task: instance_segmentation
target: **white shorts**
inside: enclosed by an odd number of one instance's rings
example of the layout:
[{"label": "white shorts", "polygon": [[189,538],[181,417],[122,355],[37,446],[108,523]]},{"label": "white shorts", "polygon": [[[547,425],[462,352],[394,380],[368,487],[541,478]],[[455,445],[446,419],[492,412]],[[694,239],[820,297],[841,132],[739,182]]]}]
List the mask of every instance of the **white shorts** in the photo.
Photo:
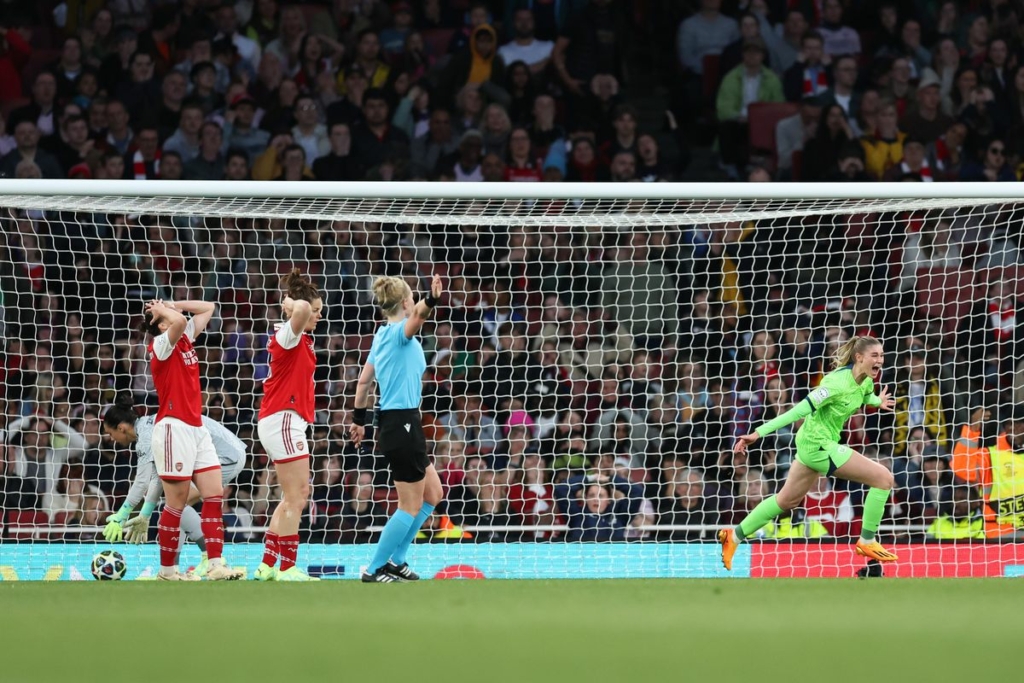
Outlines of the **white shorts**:
[{"label": "white shorts", "polygon": [[309,450],[306,434],[308,423],[294,411],[281,411],[258,421],[258,436],[267,454],[273,463],[282,463],[309,457]]},{"label": "white shorts", "polygon": [[152,437],[152,450],[158,475],[161,479],[175,481],[190,481],[195,474],[221,467],[209,432],[205,426],[195,426],[189,425],[175,418],[165,418],[154,425]]},{"label": "white shorts", "polygon": [[244,459],[236,462],[230,465],[221,465],[222,475],[222,485],[225,486],[233,482],[244,468],[245,464]]}]

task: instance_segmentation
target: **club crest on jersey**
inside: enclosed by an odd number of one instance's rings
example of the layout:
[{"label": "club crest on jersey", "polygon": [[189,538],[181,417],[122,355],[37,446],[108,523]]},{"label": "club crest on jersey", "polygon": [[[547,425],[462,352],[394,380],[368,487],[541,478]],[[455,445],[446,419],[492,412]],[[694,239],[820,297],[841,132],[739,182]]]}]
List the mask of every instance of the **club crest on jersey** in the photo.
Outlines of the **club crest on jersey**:
[{"label": "club crest on jersey", "polygon": [[175,466],[176,471],[180,472],[182,469],[183,468],[183,464],[179,462],[180,463],[176,463]]},{"label": "club crest on jersey", "polygon": [[809,396],[814,403],[820,403],[829,397],[830,395],[828,388],[824,387],[819,387],[811,392]]},{"label": "club crest on jersey", "polygon": [[304,442],[302,441],[297,441],[295,445],[296,445],[297,450],[301,451],[304,450]]}]

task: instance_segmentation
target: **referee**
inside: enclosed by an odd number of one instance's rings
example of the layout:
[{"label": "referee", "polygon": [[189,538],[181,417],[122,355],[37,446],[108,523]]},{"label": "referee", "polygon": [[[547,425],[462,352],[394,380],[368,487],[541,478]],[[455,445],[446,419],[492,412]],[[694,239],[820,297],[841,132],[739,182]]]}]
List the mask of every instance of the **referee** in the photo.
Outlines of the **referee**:
[{"label": "referee", "polygon": [[425,355],[417,336],[443,293],[440,275],[433,275],[430,294],[417,304],[409,285],[398,277],[380,277],[373,284],[372,292],[387,321],[376,333],[366,362],[359,377],[349,435],[357,448],[365,435],[370,382],[377,380],[380,410],[377,446],[388,462],[399,498],[398,508],[383,529],[373,559],[360,579],[366,583],[387,583],[419,580],[419,576],[409,568],[405,557],[420,528],[443,497],[440,479],[429,461],[419,408],[422,394],[422,378],[426,368]]}]

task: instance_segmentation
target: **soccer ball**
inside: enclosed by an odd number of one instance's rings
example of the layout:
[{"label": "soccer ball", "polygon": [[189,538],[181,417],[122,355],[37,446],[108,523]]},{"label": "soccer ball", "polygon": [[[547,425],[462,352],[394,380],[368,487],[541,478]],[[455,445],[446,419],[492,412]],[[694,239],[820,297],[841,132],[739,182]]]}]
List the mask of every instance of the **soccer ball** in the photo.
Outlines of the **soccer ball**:
[{"label": "soccer ball", "polygon": [[92,562],[91,571],[95,579],[100,580],[119,580],[123,578],[126,572],[126,564],[123,556],[118,552],[111,550],[105,550],[96,555]]}]

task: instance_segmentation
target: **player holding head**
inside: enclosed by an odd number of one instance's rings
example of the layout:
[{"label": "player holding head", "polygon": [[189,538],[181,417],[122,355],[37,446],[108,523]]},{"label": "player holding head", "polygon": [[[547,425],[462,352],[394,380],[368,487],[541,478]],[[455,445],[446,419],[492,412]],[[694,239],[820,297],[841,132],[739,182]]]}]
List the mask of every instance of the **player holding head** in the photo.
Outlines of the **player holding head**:
[{"label": "player holding head", "polygon": [[[150,518],[161,498],[162,489],[153,457],[152,436],[156,419],[154,415],[138,416],[131,392],[121,392],[103,415],[103,430],[110,439],[121,446],[135,445],[137,457],[135,478],[124,503],[118,511],[107,518],[103,536],[110,542],[120,542],[123,538],[130,543],[144,543],[148,537]],[[204,415],[201,420],[209,432],[221,467],[222,487],[232,483],[245,465],[246,449],[245,444],[220,423]],[[201,499],[199,493],[193,484],[181,516],[181,530],[200,547],[202,558],[194,573],[201,578],[207,577],[209,562],[200,516],[192,506]],[[130,514],[140,502],[144,502],[140,513],[129,521]],[[185,543],[182,535],[179,548]]]},{"label": "player holding head", "polygon": [[380,412],[377,443],[379,450],[387,459],[399,497],[398,508],[383,529],[374,555],[362,578],[363,583],[419,580],[406,562],[406,553],[422,525],[443,497],[441,482],[434,467],[430,464],[419,409],[422,393],[422,378],[426,365],[423,349],[416,337],[443,293],[440,276],[434,274],[429,295],[416,304],[409,285],[398,277],[380,277],[373,284],[373,294],[388,322],[376,332],[366,363],[358,379],[350,436],[357,448],[364,437],[370,383],[377,379]]},{"label": "player holding head", "polygon": [[820,476],[836,476],[870,486],[864,506],[863,530],[856,546],[857,554],[882,562],[894,561],[898,556],[880,546],[875,537],[894,479],[892,474],[886,467],[839,443],[841,431],[849,417],[864,404],[891,411],[896,403],[885,388],[875,396],[873,378],[880,372],[883,361],[882,344],[874,337],[860,336],[851,339],[838,349],[833,360],[833,371],[822,380],[821,384],[793,408],[759,427],[753,433],[740,436],[734,447],[734,452],[741,453],[760,438],[802,418],[806,418],[796,435],[796,456],[782,489],[756,506],[735,529],[723,529],[718,534],[724,566],[729,570],[739,542],[749,537],[781,513],[798,507]]},{"label": "player holding head", "polygon": [[[222,558],[224,531],[222,513],[222,489],[220,464],[209,432],[202,422],[199,360],[192,343],[206,328],[215,310],[214,304],[200,301],[188,301],[172,303],[155,300],[146,304],[142,329],[153,337],[147,350],[159,404],[151,440],[151,445],[157,472],[163,483],[165,505],[158,521],[158,541],[160,548],[159,580],[199,580],[198,576],[178,572],[178,562],[181,519],[193,482],[202,499],[201,526],[209,559],[208,580],[233,580],[241,578],[242,572],[226,567]],[[182,312],[194,314],[187,320]]]},{"label": "player holding head", "polygon": [[[283,495],[273,514],[265,539],[264,557],[255,574],[256,580],[303,581],[317,581],[296,566],[299,539],[298,532],[301,518],[308,501],[310,485],[309,448],[306,441],[307,426],[314,420],[316,358],[311,334],[321,317],[323,302],[318,289],[296,268],[281,280],[286,294],[281,306],[287,322],[278,325],[268,344],[270,359],[270,374],[263,384],[264,394],[258,420],[258,434],[262,445],[274,464]],[[280,558],[280,568],[275,570],[275,562]]]}]

